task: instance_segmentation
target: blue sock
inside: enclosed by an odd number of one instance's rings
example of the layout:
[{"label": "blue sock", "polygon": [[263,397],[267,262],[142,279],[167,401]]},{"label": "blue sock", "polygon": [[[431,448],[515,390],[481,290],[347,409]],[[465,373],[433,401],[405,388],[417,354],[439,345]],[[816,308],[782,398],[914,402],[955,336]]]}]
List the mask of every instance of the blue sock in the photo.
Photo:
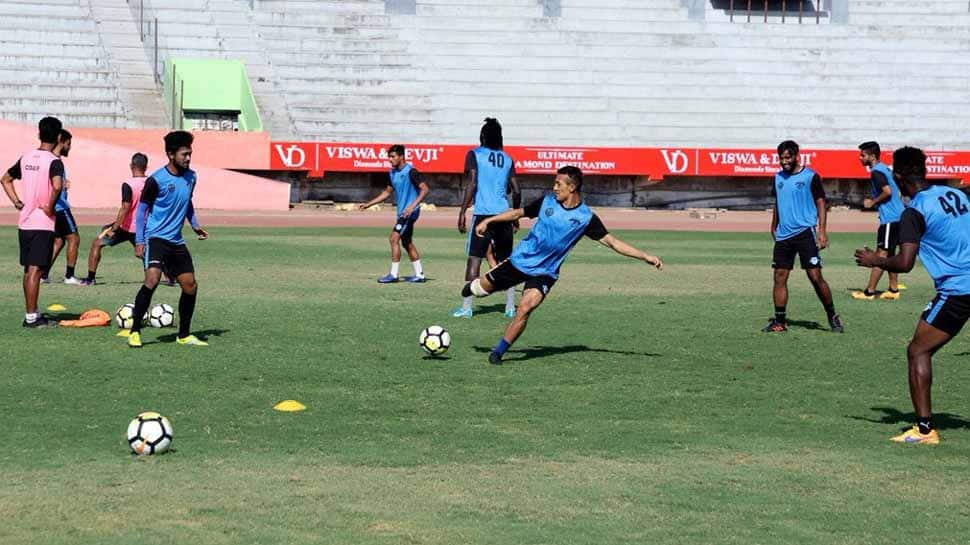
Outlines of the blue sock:
[{"label": "blue sock", "polygon": [[507,341],[503,337],[496,346],[493,351],[499,355],[503,355],[507,351],[511,344]]}]

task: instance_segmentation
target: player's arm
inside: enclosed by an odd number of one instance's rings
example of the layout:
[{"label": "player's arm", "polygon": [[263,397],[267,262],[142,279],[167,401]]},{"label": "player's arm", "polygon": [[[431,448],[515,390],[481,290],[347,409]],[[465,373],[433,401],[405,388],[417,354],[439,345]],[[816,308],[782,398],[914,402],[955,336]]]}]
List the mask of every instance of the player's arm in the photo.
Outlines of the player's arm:
[{"label": "player's arm", "polygon": [[429,187],[417,169],[412,168],[409,174],[411,184],[418,189],[418,194],[414,201],[408,205],[402,213],[402,217],[408,217],[418,208],[430,191]]},{"label": "player's arm", "polygon": [[63,163],[59,160],[55,160],[50,165],[50,181],[52,189],[49,201],[43,209],[46,214],[50,217],[54,217],[56,204],[64,185],[64,168]]},{"label": "player's arm", "polygon": [[133,200],[133,192],[131,186],[127,183],[122,183],[122,201],[115,219],[112,224],[111,229],[111,236],[118,229],[119,229],[126,216],[131,208]]},{"label": "player's arm", "polygon": [[144,185],[135,217],[135,255],[140,258],[144,256],[145,234],[145,229],[150,208],[152,207],[158,195],[159,188],[156,180],[152,177],[148,177]]},{"label": "player's arm", "polygon": [[771,196],[775,199],[775,205],[773,208],[772,218],[770,228],[770,233],[774,241],[776,231],[779,221],[778,211],[777,194],[774,184],[772,186]]},{"label": "player's arm", "polygon": [[21,176],[20,163],[19,159],[18,162],[5,172],[0,180],[0,184],[3,188],[8,198],[17,210],[21,210],[24,205],[17,194],[14,184],[14,179],[20,179]]},{"label": "player's arm", "polygon": [[359,210],[364,210],[384,201],[393,193],[393,188],[391,185],[387,185],[386,187],[379,195],[367,202],[358,206]]},{"label": "player's arm", "polygon": [[885,176],[882,172],[872,171],[871,176],[871,182],[874,187],[878,188],[880,192],[878,196],[872,199],[868,198],[864,200],[863,204],[864,208],[872,208],[877,207],[883,203],[889,201],[892,197],[892,190]]},{"label": "player's arm", "polygon": [[463,197],[458,219],[458,226],[459,232],[463,234],[467,232],[467,220],[466,216],[467,210],[472,204],[475,195],[477,191],[477,176],[478,170],[477,159],[474,151],[469,150],[466,155],[465,163],[466,185],[465,193]]},{"label": "player's arm", "polygon": [[871,268],[875,266],[888,272],[907,273],[914,268],[919,249],[921,239],[926,230],[925,221],[921,213],[912,208],[905,208],[900,221],[900,249],[897,254],[891,257],[882,256],[868,247],[855,250],[855,260],[859,266]]},{"label": "player's arm", "polygon": [[660,258],[642,251],[634,247],[609,233],[605,226],[597,215],[594,213],[591,219],[585,230],[584,235],[611,249],[618,254],[643,261],[661,271],[663,264]]},{"label": "player's arm", "polygon": [[200,226],[197,217],[192,200],[190,199],[186,212],[186,220],[188,220],[193,230],[197,235],[199,240],[205,240],[209,237],[207,231]]},{"label": "player's arm", "polygon": [[826,200],[824,190],[820,176],[816,173],[811,182],[811,190],[816,206],[818,218],[817,238],[817,242],[819,249],[824,249],[828,246],[827,229],[827,217]]},{"label": "player's arm", "polygon": [[488,226],[493,223],[516,222],[523,217],[527,216],[526,210],[521,208],[514,208],[500,214],[488,218],[478,223],[475,229],[475,234],[480,237],[484,236]]}]

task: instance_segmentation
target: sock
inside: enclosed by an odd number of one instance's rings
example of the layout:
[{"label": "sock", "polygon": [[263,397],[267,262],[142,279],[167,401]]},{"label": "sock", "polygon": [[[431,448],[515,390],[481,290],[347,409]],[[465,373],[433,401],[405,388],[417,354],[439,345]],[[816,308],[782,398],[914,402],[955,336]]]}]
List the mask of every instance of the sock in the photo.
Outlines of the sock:
[{"label": "sock", "polygon": [[506,310],[510,310],[515,308],[515,288],[508,288],[506,291]]},{"label": "sock", "polygon": [[470,294],[470,288],[467,287],[462,290],[463,297],[462,302],[462,309],[467,310],[471,308],[472,304],[473,296],[470,295],[464,296],[465,289],[468,289]]},{"label": "sock", "polygon": [[888,291],[892,293],[897,293],[899,292],[898,288],[896,289],[889,288]]},{"label": "sock", "polygon": [[830,303],[832,304],[824,305],[825,311],[829,319],[830,319],[837,314],[834,307],[834,303]]},{"label": "sock", "polygon": [[399,271],[400,263],[398,262],[392,262],[391,265],[390,271],[390,275],[396,278],[399,276]]},{"label": "sock", "polygon": [[417,260],[412,262],[412,268],[413,266],[415,276],[419,277],[423,277],[424,275],[422,266],[420,260]]},{"label": "sock", "polygon": [[917,424],[920,433],[924,435],[928,434],[933,429],[932,418],[930,417],[922,418],[924,417],[918,417]]},{"label": "sock", "polygon": [[65,278],[73,278],[75,274],[75,267],[73,266],[67,266],[66,269]]},{"label": "sock", "polygon": [[179,302],[179,327],[178,338],[184,338],[189,336],[192,317],[194,312],[197,294],[187,294],[182,292]]},{"label": "sock", "polygon": [[[867,287],[864,291],[864,294],[868,296],[873,295],[877,294],[876,293],[875,291],[870,291]],[[890,291],[892,291],[891,289]]]},{"label": "sock", "polygon": [[42,269],[41,279],[45,279],[49,278],[49,275],[50,267],[47,267]]},{"label": "sock", "polygon": [[154,291],[154,289],[150,289],[143,285],[137,294],[135,299],[133,315],[134,316],[133,325],[131,332],[135,333],[140,332],[141,326],[142,318],[149,308]]},{"label": "sock", "polygon": [[782,323],[786,322],[786,306],[775,306],[775,320]]},{"label": "sock", "polygon": [[96,271],[94,270],[90,270],[88,271],[87,280],[90,281],[94,281],[96,276]]},{"label": "sock", "polygon": [[33,323],[37,321],[39,317],[39,313],[35,312],[33,313],[25,313],[25,321],[28,323]]},{"label": "sock", "polygon": [[472,295],[471,286],[471,282],[466,282],[461,291],[462,292],[460,292],[463,298],[471,298],[473,294]]},{"label": "sock", "polygon": [[493,351],[494,352],[501,356],[506,352],[511,345],[507,340],[503,337],[496,346]]}]

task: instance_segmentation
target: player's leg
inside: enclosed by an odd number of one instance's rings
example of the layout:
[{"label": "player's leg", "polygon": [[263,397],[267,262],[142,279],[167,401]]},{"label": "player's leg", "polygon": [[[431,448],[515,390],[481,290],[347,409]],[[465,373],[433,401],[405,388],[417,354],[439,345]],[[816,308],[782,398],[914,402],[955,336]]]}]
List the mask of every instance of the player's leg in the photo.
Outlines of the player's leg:
[{"label": "player's leg", "polygon": [[177,338],[177,344],[196,346],[207,346],[208,343],[199,339],[195,336],[191,334],[191,323],[193,316],[196,302],[198,285],[193,272],[185,272],[178,275],[176,278],[181,287],[182,291],[179,302],[179,330]]},{"label": "player's leg", "polygon": [[[489,249],[490,233],[486,232],[485,236],[478,236],[475,231],[478,225],[484,218],[480,216],[473,216],[472,224],[468,230],[468,236],[466,244],[466,250],[467,258],[464,278],[466,285],[480,277],[481,264]],[[469,318],[473,316],[472,304],[473,294],[462,295],[462,305],[452,312],[452,317],[461,318]]]},{"label": "player's leg", "polygon": [[49,277],[52,267],[64,246],[64,238],[61,236],[55,236],[52,249],[52,255],[49,264],[41,269],[41,283],[50,283],[50,279]]},{"label": "player's leg", "polygon": [[378,279],[378,283],[393,283],[398,281],[401,255],[401,250],[400,246],[401,240],[400,230],[404,228],[400,221],[399,221],[389,236],[389,241],[391,249],[391,261],[390,272],[386,275]]},{"label": "player's leg", "polygon": [[521,335],[525,330],[532,312],[542,304],[551,285],[538,284],[531,279],[526,285],[515,316],[506,328],[502,338],[489,355],[489,363],[496,365],[501,365],[504,354],[508,349]]},{"label": "player's leg", "polygon": [[787,331],[787,314],[788,290],[787,286],[790,273],[793,267],[796,252],[788,239],[774,242],[772,265],[773,271],[773,283],[772,296],[774,307],[774,314],[767,325],[761,330],[764,332],[782,332]]},{"label": "player's leg", "polygon": [[96,282],[96,273],[102,257],[102,250],[103,246],[108,246],[113,245],[112,240],[107,237],[107,231],[112,227],[112,223],[102,227],[98,237],[93,239],[89,250],[88,261],[88,271],[86,279],[81,281],[86,285],[94,285]]},{"label": "player's leg", "polygon": [[[503,261],[509,258],[512,254],[514,238],[514,231],[512,223],[505,223],[497,225],[492,225],[494,232],[492,238],[492,243],[489,247],[493,255],[493,259]],[[505,289],[506,296],[505,315],[508,319],[516,316],[515,291],[515,286]]]},{"label": "player's leg", "polygon": [[135,298],[133,314],[133,323],[128,340],[128,346],[138,348],[142,346],[140,338],[141,318],[149,309],[153,295],[161,278],[161,267],[167,257],[168,248],[164,241],[157,239],[149,239],[145,244],[143,257],[145,270],[144,281]]},{"label": "player's leg", "polygon": [[405,222],[401,234],[401,244],[406,250],[415,275],[406,278],[407,282],[418,283],[423,283],[426,279],[420,259],[420,255],[417,247],[413,240],[414,226],[418,218],[417,214],[412,214]]},{"label": "player's leg", "polygon": [[22,326],[32,328],[56,326],[55,322],[49,321],[39,313],[39,297],[41,278],[45,269],[49,266],[53,250],[53,233],[46,231],[29,231],[19,231],[20,247],[20,263],[24,267],[23,282],[23,289],[25,304],[25,317]]},{"label": "player's leg", "polygon": [[[885,250],[886,256],[891,257],[895,255],[899,245],[899,222],[886,224],[886,234],[884,238],[885,245],[883,249]],[[898,277],[898,273],[892,272],[888,272],[888,289],[880,295],[880,299],[893,300],[897,300],[900,296],[899,292],[900,288]]]},{"label": "player's leg", "polygon": [[79,252],[80,238],[78,232],[66,236],[65,239],[67,250],[67,259],[64,282],[68,284],[80,284],[80,282],[75,276],[75,270]]},{"label": "player's leg", "polygon": [[830,327],[833,332],[842,333],[844,328],[840,318],[835,309],[830,288],[823,276],[820,267],[806,269],[807,275],[815,291],[818,298],[824,307]]}]

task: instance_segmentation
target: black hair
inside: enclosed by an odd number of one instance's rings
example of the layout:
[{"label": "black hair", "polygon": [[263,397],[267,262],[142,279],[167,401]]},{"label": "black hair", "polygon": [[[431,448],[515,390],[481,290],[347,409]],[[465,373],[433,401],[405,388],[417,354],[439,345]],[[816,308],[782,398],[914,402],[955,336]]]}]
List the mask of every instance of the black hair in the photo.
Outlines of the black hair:
[{"label": "black hair", "polygon": [[62,128],[59,132],[59,139],[61,142],[65,142],[71,140],[72,140],[72,134],[67,130]]},{"label": "black hair", "polygon": [[485,120],[480,132],[480,144],[484,147],[495,150],[502,150],[504,145],[502,131],[502,126],[496,118],[487,117]]},{"label": "black hair", "polygon": [[398,144],[391,146],[387,148],[387,154],[389,155],[393,153],[398,155],[405,156],[405,146]]},{"label": "black hair", "polygon": [[879,160],[881,153],[881,149],[878,143],[874,141],[867,141],[859,145],[858,148],[861,151],[873,155]]},{"label": "black hair", "polygon": [[791,152],[791,154],[797,156],[799,152],[799,145],[795,141],[791,140],[786,140],[777,145],[777,151],[779,156],[783,154],[786,150]]},{"label": "black hair", "polygon": [[927,170],[926,167],[926,156],[921,149],[913,147],[906,146],[893,151],[893,172],[901,177],[903,180],[913,182],[920,182],[925,179]]},{"label": "black hair", "polygon": [[148,158],[145,154],[138,152],[133,155],[131,159],[131,167],[143,170],[147,169],[148,163]]},{"label": "black hair", "polygon": [[62,129],[62,122],[56,118],[48,116],[41,119],[38,124],[39,134],[39,138],[42,143],[51,144],[57,144],[58,138]]},{"label": "black hair", "polygon": [[581,191],[583,182],[583,173],[578,167],[569,165],[558,168],[557,174],[565,175],[569,177],[571,181],[575,184],[576,192]]},{"label": "black hair", "polygon": [[193,143],[194,139],[193,135],[186,131],[179,130],[170,132],[164,137],[164,140],[166,153],[174,154],[180,149],[184,147],[191,147]]}]

